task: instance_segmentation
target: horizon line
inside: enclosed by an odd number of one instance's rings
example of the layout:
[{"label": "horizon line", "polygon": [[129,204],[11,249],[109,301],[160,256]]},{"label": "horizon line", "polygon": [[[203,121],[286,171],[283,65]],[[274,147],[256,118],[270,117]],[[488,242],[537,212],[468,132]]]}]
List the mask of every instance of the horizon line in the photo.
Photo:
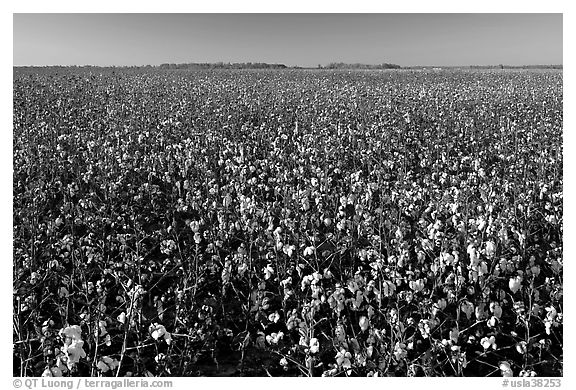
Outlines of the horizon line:
[{"label": "horizon line", "polygon": [[[247,64],[257,65],[284,66],[288,68],[318,69],[318,66],[288,65],[278,62],[265,62],[257,61],[241,62],[217,61],[215,62],[186,62],[182,63],[166,62],[159,64],[120,65],[114,64],[105,65],[83,64],[50,64],[40,65],[36,64],[18,65],[11,65],[15,68],[32,67],[44,68],[49,67],[83,67],[106,68],[129,68],[152,67],[159,68],[163,66],[169,65],[181,66],[188,65],[192,66],[197,65],[249,65]],[[530,63],[517,65],[501,64],[463,64],[441,65],[429,64],[407,65],[401,65],[387,62],[379,63],[345,62],[334,62],[326,64],[319,64],[323,69],[333,64],[344,65],[371,66],[375,66],[389,65],[398,66],[403,69],[418,67],[431,67],[442,68],[465,67],[511,67],[515,68],[522,67],[563,67],[563,63]]]}]

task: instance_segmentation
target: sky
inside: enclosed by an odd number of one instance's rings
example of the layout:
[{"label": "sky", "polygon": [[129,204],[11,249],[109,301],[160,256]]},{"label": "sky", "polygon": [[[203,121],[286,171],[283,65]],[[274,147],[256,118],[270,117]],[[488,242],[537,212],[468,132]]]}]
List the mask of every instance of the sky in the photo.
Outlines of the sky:
[{"label": "sky", "polygon": [[508,14],[283,14],[20,14],[13,14],[13,65],[84,65],[115,66],[200,62],[256,62],[281,63],[290,66],[314,66],[338,62],[371,64],[392,63],[404,66],[429,65],[449,66],[470,65],[514,65],[563,64],[562,39],[562,14]]}]

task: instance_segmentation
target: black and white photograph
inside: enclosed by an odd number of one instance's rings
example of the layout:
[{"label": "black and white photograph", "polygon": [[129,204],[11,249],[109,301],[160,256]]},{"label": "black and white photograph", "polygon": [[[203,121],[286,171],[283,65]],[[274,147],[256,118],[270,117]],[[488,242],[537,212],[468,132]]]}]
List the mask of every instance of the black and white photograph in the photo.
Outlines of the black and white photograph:
[{"label": "black and white photograph", "polygon": [[74,382],[75,378],[113,379],[135,384],[186,377],[500,377],[495,387],[560,387],[564,374],[563,13],[138,13],[14,13],[12,87],[12,372],[14,387],[34,388],[47,379],[50,387],[102,387],[113,382]]}]

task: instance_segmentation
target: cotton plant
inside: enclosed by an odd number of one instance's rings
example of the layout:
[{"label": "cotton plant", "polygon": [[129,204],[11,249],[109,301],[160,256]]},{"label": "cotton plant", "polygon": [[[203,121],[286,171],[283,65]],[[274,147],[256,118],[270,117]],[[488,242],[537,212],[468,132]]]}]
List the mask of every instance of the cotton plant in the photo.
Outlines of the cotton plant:
[{"label": "cotton plant", "polygon": [[[150,70],[144,79],[138,71],[73,78],[15,74],[14,221],[14,301],[15,375],[203,375],[205,364],[215,368],[230,351],[238,352],[242,374],[327,376],[446,375],[529,375],[547,365],[555,375],[562,372],[563,278],[561,136],[562,86],[560,73],[506,73],[460,72],[449,78],[431,74],[414,81],[412,75],[396,73],[385,80],[375,73],[300,74],[246,73],[239,79],[225,72],[206,76]],[[253,348],[274,358],[250,368]],[[84,331],[77,337],[56,335],[71,322]],[[31,253],[28,226],[34,226],[38,250]],[[43,355],[35,354],[32,340],[43,337]],[[54,101],[30,92],[48,86]],[[421,132],[429,121],[435,122],[434,132]],[[511,105],[511,93],[524,103]],[[467,94],[453,94],[465,86]],[[97,131],[83,131],[87,123]],[[483,103],[470,106],[470,99]]]}]

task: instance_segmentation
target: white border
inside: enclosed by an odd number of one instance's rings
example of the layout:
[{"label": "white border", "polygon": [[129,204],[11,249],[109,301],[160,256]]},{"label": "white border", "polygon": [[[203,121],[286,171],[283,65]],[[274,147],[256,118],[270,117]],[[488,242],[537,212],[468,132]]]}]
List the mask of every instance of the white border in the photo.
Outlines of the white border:
[{"label": "white border", "polygon": [[[12,13],[102,12],[169,13],[195,12],[256,13],[268,12],[293,13],[376,13],[417,13],[492,12],[496,13],[537,12],[564,13],[564,87],[565,107],[574,107],[573,90],[574,83],[572,51],[569,46],[570,37],[576,36],[574,26],[576,21],[568,1],[515,1],[487,0],[472,3],[461,1],[418,1],[374,2],[362,1],[346,2],[295,0],[278,2],[262,1],[239,1],[226,0],[213,3],[205,1],[197,3],[166,1],[138,1],[124,2],[109,0],[94,2],[62,1],[47,1],[33,0],[2,4],[1,28],[4,57],[2,84],[2,117],[5,130],[1,133],[0,152],[0,179],[5,188],[1,193],[0,231],[3,267],[1,274],[2,308],[5,313],[5,321],[1,323],[4,337],[0,337],[2,370],[6,385],[12,387],[11,372],[12,335],[11,312],[12,275],[10,266],[12,257],[12,191],[9,187],[12,181],[12,123],[12,62],[8,60],[12,52]],[[569,330],[574,325],[573,314],[574,298],[572,276],[574,269],[574,239],[576,235],[574,228],[574,181],[571,168],[575,167],[575,155],[572,151],[576,135],[572,110],[565,110],[564,125],[564,162],[565,182],[564,226],[565,290],[564,308],[565,314],[564,350],[565,374],[561,388],[574,388],[573,362],[574,337]],[[175,389],[218,385],[251,388],[255,386],[273,386],[278,389],[291,389],[295,386],[325,386],[331,389],[349,389],[355,386],[375,386],[374,380],[358,378],[344,380],[321,378],[303,381],[297,378],[272,379],[262,378],[174,378]],[[473,389],[502,389],[500,379],[484,378],[465,379],[451,378],[387,378],[380,385],[452,389],[461,390],[463,386]]]}]

